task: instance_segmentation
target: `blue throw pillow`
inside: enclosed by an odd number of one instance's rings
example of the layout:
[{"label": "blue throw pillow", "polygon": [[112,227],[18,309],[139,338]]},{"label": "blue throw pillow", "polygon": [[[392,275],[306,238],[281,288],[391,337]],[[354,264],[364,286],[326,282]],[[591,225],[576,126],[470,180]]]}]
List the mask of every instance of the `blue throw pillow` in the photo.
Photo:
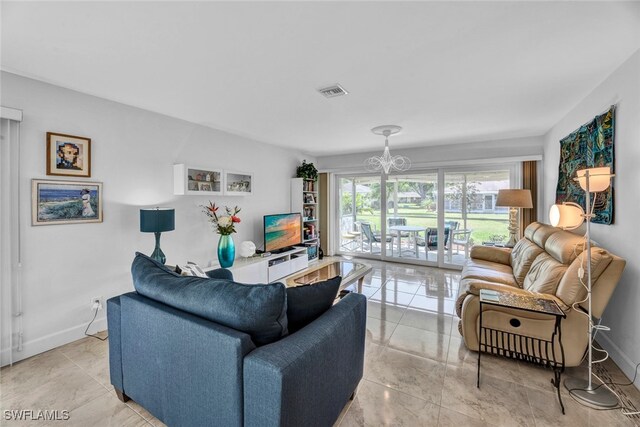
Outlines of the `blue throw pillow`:
[{"label": "blue throw pillow", "polygon": [[281,283],[249,285],[237,283],[226,279],[221,279],[181,276],[169,270],[161,264],[143,254],[137,253],[131,269],[135,289],[141,295],[167,305],[249,334],[256,346],[264,345],[278,340],[287,334],[286,287]]},{"label": "blue throw pillow", "polygon": [[292,333],[302,328],[320,316],[332,306],[338,292],[341,281],[341,277],[337,276],[329,280],[308,285],[287,288],[287,315],[289,332]]}]

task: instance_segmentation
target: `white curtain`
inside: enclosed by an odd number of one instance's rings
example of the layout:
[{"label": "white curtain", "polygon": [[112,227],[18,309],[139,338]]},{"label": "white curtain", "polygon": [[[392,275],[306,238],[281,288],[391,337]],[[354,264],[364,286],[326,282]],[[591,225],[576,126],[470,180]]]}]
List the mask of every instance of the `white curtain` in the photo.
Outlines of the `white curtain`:
[{"label": "white curtain", "polygon": [[19,179],[20,175],[20,123],[22,115],[20,111],[2,107],[0,119],[0,361],[2,366],[13,363],[15,352],[22,351],[22,320],[21,316],[22,300],[20,277],[21,260],[20,233],[21,228]]}]

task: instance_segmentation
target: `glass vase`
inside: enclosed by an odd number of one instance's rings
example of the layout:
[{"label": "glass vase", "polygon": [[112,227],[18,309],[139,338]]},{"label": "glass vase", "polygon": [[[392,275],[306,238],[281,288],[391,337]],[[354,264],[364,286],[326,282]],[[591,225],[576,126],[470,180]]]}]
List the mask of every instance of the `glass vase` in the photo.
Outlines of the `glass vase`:
[{"label": "glass vase", "polygon": [[221,235],[218,245],[218,259],[219,263],[222,268],[228,268],[232,266],[234,262],[235,256],[235,247],[234,242],[231,235]]}]

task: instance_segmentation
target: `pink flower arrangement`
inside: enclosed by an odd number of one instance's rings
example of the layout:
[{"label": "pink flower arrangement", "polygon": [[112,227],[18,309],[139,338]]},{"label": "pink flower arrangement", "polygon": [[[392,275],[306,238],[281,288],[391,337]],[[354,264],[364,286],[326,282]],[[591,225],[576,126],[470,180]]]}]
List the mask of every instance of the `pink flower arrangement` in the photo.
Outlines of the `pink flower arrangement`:
[{"label": "pink flower arrangement", "polygon": [[202,206],[204,212],[213,226],[216,232],[221,235],[229,235],[236,232],[235,228],[235,224],[240,223],[241,221],[237,214],[242,210],[236,206],[233,208],[225,207],[226,215],[224,216],[219,216],[216,211],[220,208],[210,201],[208,206]]}]

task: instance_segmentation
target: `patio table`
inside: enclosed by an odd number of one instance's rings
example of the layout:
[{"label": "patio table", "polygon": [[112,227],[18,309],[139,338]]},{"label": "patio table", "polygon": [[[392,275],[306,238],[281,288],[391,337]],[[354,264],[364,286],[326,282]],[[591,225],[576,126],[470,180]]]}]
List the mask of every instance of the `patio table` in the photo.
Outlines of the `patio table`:
[{"label": "patio table", "polygon": [[[398,246],[399,256],[402,257],[402,245],[401,247],[402,239],[402,233],[404,232],[412,234],[413,237],[415,256],[417,259],[419,256],[417,242],[417,233],[425,231],[425,227],[419,226],[400,225],[389,227],[389,230],[395,232],[398,240]],[[393,255],[393,244],[392,246],[392,257]]]}]

